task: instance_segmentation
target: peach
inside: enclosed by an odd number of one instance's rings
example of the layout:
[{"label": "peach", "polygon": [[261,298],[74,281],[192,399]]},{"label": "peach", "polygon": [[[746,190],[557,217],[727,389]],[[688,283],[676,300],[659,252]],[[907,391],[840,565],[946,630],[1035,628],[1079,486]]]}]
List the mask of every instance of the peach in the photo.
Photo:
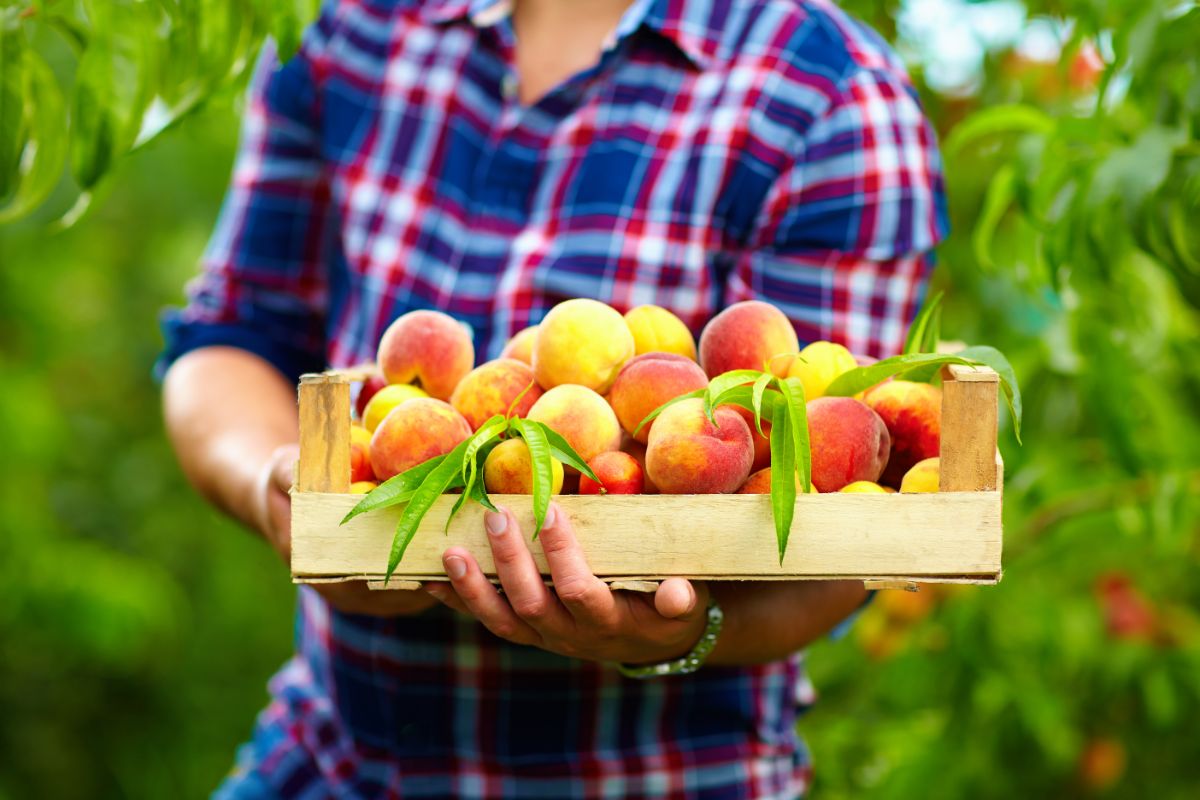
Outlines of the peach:
[{"label": "peach", "polygon": [[806,400],[813,400],[824,396],[829,385],[840,375],[858,367],[857,359],[842,345],[825,341],[817,341],[808,345],[801,350],[798,357],[789,364],[787,376],[799,378],[804,388]]},{"label": "peach", "polygon": [[472,369],[474,362],[474,349],[468,329],[446,314],[429,310],[416,310],[403,315],[391,323],[381,338],[378,353],[378,364],[389,384],[407,384],[415,381],[431,396],[440,400],[447,400],[460,380]]},{"label": "peach", "polygon": [[580,475],[579,494],[643,494],[644,480],[642,467],[634,457],[626,453],[618,451],[611,451],[600,454],[587,463],[600,480],[599,484],[585,475]]},{"label": "peach", "polygon": [[602,452],[618,450],[621,438],[621,429],[615,413],[603,397],[587,387],[573,384],[563,384],[547,390],[534,404],[527,415],[528,419],[544,423],[564,438],[584,461],[590,461]]},{"label": "peach", "polygon": [[624,318],[634,338],[636,355],[640,355],[651,352],[664,352],[677,354],[693,361],[696,359],[696,346],[691,332],[681,319],[666,309],[653,305],[642,305],[632,309],[625,314]]},{"label": "peach", "polygon": [[925,383],[895,380],[876,386],[866,393],[864,400],[883,420],[889,431],[892,443],[891,454],[880,482],[898,487],[906,472],[919,461],[938,456],[940,451],[940,428],[942,393],[941,388]]},{"label": "peach", "polygon": [[711,319],[701,333],[699,348],[700,364],[711,378],[734,369],[764,370],[773,356],[786,353],[795,353],[799,348],[798,340],[792,324],[780,310],[767,303],[759,301],[743,301],[730,306]]},{"label": "peach", "polygon": [[384,418],[373,434],[370,447],[371,463],[376,476],[381,480],[386,480],[432,458],[449,452],[473,433],[466,420],[449,404],[432,398],[417,398],[405,402],[395,408]]},{"label": "peach", "polygon": [[364,380],[356,398],[355,407],[359,421],[365,419],[365,409],[368,403],[376,393],[388,385],[386,379],[380,374],[373,374]]},{"label": "peach", "polygon": [[878,415],[861,401],[847,397],[823,397],[806,403],[812,458],[812,481],[820,492],[835,492],[855,481],[877,481],[882,473],[890,450],[890,438],[886,427]]},{"label": "peach", "polygon": [[900,487],[900,493],[914,493],[935,492],[939,491],[940,469],[940,461],[938,457],[924,459],[916,464],[904,474]]},{"label": "peach", "polygon": [[[532,368],[518,360],[501,358],[484,364],[471,371],[461,380],[450,398],[450,404],[464,416],[473,430],[477,430],[483,423],[496,414],[507,415],[511,407],[513,415],[524,418],[543,391],[534,381]],[[520,401],[514,407],[513,402],[519,397]]]},{"label": "peach", "polygon": [[720,406],[715,411],[716,426],[706,416],[702,398],[691,398],[677,403],[665,410],[656,420],[648,441],[646,459],[647,473],[662,494],[705,494],[733,492],[745,482],[753,462],[754,450],[749,428],[733,406]]},{"label": "peach", "polygon": [[351,452],[350,456],[351,472],[350,479],[352,483],[375,480],[375,475],[371,466],[370,455],[371,432],[359,424],[351,424],[350,444]]},{"label": "peach", "polygon": [[[483,477],[485,488],[490,493],[515,494],[533,494],[532,463],[528,447],[522,439],[514,438],[503,441],[490,452],[484,462]],[[563,487],[564,472],[562,463],[552,459],[552,494],[560,494]]]},{"label": "peach", "polygon": [[514,335],[505,345],[499,358],[511,358],[522,362],[528,365],[532,364],[533,351],[537,336],[538,326],[534,325],[523,329]]},{"label": "peach", "polygon": [[623,434],[619,450],[634,458],[641,468],[643,477],[643,487],[642,494],[659,494],[658,489],[646,473],[646,445],[634,439],[627,434]]},{"label": "peach", "polygon": [[[772,471],[770,466],[753,472],[742,486],[736,491],[740,494],[770,494]],[[795,482],[798,493],[801,485],[798,475]],[[809,493],[817,493],[816,488],[810,484]]]},{"label": "peach", "polygon": [[[708,378],[695,362],[681,355],[662,352],[653,352],[635,356],[621,369],[609,393],[608,398],[623,429],[632,436],[646,416],[664,403],[679,396],[707,386]],[[640,443],[647,443],[653,421],[639,429],[635,437]]]},{"label": "peach", "polygon": [[373,433],[385,417],[397,406],[409,400],[419,398],[428,398],[428,394],[418,387],[410,384],[395,384],[383,387],[373,395],[364,408],[363,418],[363,425],[368,431]]},{"label": "peach", "polygon": [[601,394],[608,391],[621,368],[636,352],[633,336],[623,317],[614,309],[598,301],[580,298],[562,302],[551,309],[539,326],[533,353],[532,365],[537,382],[547,390],[563,384],[581,385]]},{"label": "peach", "polygon": [[376,482],[368,480],[352,482],[349,489],[349,493],[354,494],[366,494],[379,486]]},{"label": "peach", "polygon": [[841,488],[838,492],[847,493],[888,493],[886,489],[878,484],[870,481],[856,481]]}]

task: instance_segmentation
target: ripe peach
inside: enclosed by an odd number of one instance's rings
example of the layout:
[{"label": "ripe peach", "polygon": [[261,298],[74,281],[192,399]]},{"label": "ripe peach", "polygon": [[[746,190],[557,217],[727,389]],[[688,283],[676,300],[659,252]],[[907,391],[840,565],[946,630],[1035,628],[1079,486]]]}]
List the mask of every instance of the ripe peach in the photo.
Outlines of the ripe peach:
[{"label": "ripe peach", "polygon": [[368,377],[363,383],[356,398],[355,408],[359,420],[365,420],[365,410],[368,403],[376,393],[388,385],[386,379],[380,374],[375,374]]},{"label": "ripe peach", "polygon": [[744,483],[750,472],[754,456],[749,427],[733,407],[720,406],[715,411],[716,426],[706,417],[702,398],[691,398],[675,404],[664,411],[656,420],[647,445],[647,473],[663,494],[704,494],[733,492]]},{"label": "ripe peach", "polygon": [[584,461],[589,461],[601,453],[618,449],[621,437],[621,427],[613,410],[601,396],[589,388],[573,384],[563,384],[547,390],[534,404],[526,417],[531,420],[542,422],[566,439]]},{"label": "ripe peach", "polygon": [[441,312],[428,310],[416,310],[403,315],[391,323],[381,339],[378,351],[378,363],[385,378],[392,384],[404,384],[416,381],[431,396],[440,400],[447,400],[460,380],[471,370],[474,363],[474,348],[468,330],[453,318]]},{"label": "ripe peach", "polygon": [[878,484],[870,481],[856,481],[841,488],[838,492],[847,493],[870,493],[885,494],[889,492],[886,489]]},{"label": "ripe peach", "polygon": [[[471,371],[460,381],[450,398],[450,404],[465,417],[473,430],[477,430],[483,423],[496,414],[506,415],[510,408],[515,416],[524,418],[543,391],[534,381],[532,368],[518,360],[501,358],[484,364]],[[513,407],[513,402],[519,395],[522,399]]]},{"label": "ripe peach", "polygon": [[799,356],[789,364],[787,376],[799,378],[804,388],[806,400],[813,400],[824,396],[829,385],[840,375],[858,367],[856,358],[842,345],[825,341],[817,341],[808,345],[800,351]]},{"label": "ripe peach", "polygon": [[640,355],[651,352],[664,352],[677,354],[693,361],[696,359],[696,346],[691,332],[681,319],[666,309],[653,305],[642,305],[632,309],[623,316],[634,338],[636,355]]},{"label": "ripe peach", "polygon": [[[490,493],[533,494],[532,463],[528,447],[522,439],[514,438],[503,441],[490,452],[484,462],[483,475],[485,488]],[[556,460],[552,460],[552,494],[558,494],[562,491],[564,475],[563,465]]]},{"label": "ripe peach", "polygon": [[[753,472],[742,486],[736,491],[740,494],[770,494],[772,471],[770,466]],[[795,480],[796,488],[799,493],[801,484],[798,475]],[[810,484],[809,493],[817,493],[816,488]]]},{"label": "ripe peach", "polygon": [[699,349],[700,363],[710,378],[734,369],[764,370],[770,358],[779,354],[796,352],[799,348],[798,340],[792,324],[780,310],[767,303],[759,301],[743,301],[730,306],[711,319],[701,333]]},{"label": "ripe peach", "polygon": [[449,404],[432,398],[416,398],[403,403],[392,410],[379,425],[372,436],[370,448],[372,467],[379,480],[386,480],[436,456],[447,453],[472,434],[466,420]]},{"label": "ripe peach", "polygon": [[410,384],[396,384],[385,386],[374,394],[364,408],[363,418],[363,426],[369,431],[373,433],[391,410],[402,403],[415,398],[428,398],[428,394],[418,387]]},{"label": "ripe peach", "polygon": [[351,424],[350,446],[351,450],[350,458],[351,470],[350,479],[352,483],[375,480],[375,476],[371,466],[370,455],[371,432],[360,425]]},{"label": "ripe peach", "polygon": [[939,488],[940,470],[940,459],[936,457],[923,460],[916,464],[904,474],[900,487],[900,493],[938,492]]},{"label": "ripe peach", "polygon": [[821,397],[806,404],[812,456],[812,481],[821,492],[834,492],[855,481],[877,481],[882,473],[890,450],[890,438],[886,427],[878,415],[862,402],[850,397]]},{"label": "ripe peach", "polygon": [[917,462],[938,456],[940,449],[940,428],[942,393],[940,388],[926,383],[893,380],[874,387],[866,393],[864,400],[883,420],[888,428],[892,443],[891,453],[881,482],[894,486],[898,485],[907,471]]},{"label": "ripe peach", "polygon": [[626,453],[618,451],[601,453],[587,463],[599,479],[599,484],[581,473],[578,494],[643,494],[644,482],[642,467],[634,457]]},{"label": "ripe peach", "polygon": [[539,326],[533,353],[532,365],[537,382],[546,390],[565,384],[581,385],[602,394],[610,388],[622,366],[634,355],[635,346],[633,336],[621,315],[614,309],[598,301],[580,298],[562,302],[551,309]]},{"label": "ripe peach", "polygon": [[499,358],[511,358],[522,362],[528,365],[532,364],[533,351],[537,336],[538,326],[533,325],[518,332],[506,343]]},{"label": "ripe peach", "polygon": [[[631,435],[647,415],[664,403],[676,397],[707,386],[708,378],[695,362],[681,355],[662,352],[654,352],[635,356],[621,369],[609,393],[608,398],[623,429]],[[653,426],[653,420],[638,431],[635,437],[639,442],[645,443]]]},{"label": "ripe peach", "polygon": [[635,440],[627,434],[623,434],[620,447],[620,451],[629,455],[635,459],[641,468],[643,477],[643,487],[642,494],[659,494],[657,487],[646,473],[646,445]]},{"label": "ripe peach", "polygon": [[367,480],[352,482],[349,489],[349,493],[354,494],[367,494],[378,486],[377,482]]}]

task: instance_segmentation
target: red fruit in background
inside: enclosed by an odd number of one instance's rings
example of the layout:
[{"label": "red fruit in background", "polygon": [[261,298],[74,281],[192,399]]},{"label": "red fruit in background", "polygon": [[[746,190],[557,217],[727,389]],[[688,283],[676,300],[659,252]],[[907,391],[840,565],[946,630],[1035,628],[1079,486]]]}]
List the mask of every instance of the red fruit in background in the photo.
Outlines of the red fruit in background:
[{"label": "red fruit in background", "polygon": [[1157,616],[1153,607],[1134,585],[1128,575],[1113,572],[1098,579],[1096,585],[1096,592],[1103,611],[1109,636],[1115,639],[1132,640],[1151,642],[1156,639],[1159,628]]},{"label": "red fruit in background", "polygon": [[644,482],[642,467],[633,456],[621,451],[609,451],[596,456],[587,463],[599,479],[599,483],[581,474],[579,482],[578,493],[582,495],[589,494],[601,494],[601,487],[608,494],[643,494]]},{"label": "red fruit in background", "polygon": [[1077,769],[1080,780],[1087,788],[1096,791],[1103,791],[1112,787],[1124,775],[1126,764],[1126,750],[1120,741],[1109,738],[1098,738],[1089,741],[1080,755]]},{"label": "red fruit in background", "polygon": [[890,436],[882,418],[861,401],[847,397],[821,397],[806,404],[812,456],[812,482],[819,492],[836,492],[848,484],[858,481],[877,482],[884,469],[891,447]]},{"label": "red fruit in background", "polygon": [[351,425],[351,452],[350,456],[351,474],[351,483],[368,482],[374,482],[376,477],[371,464],[370,455],[371,432],[357,423]]},{"label": "red fruit in background", "polygon": [[357,419],[362,420],[364,416],[366,405],[375,394],[384,387],[388,385],[386,381],[381,374],[376,374],[369,377],[363,382],[356,400],[355,407]]},{"label": "red fruit in background", "polygon": [[938,457],[940,452],[941,389],[930,384],[905,381],[890,381],[869,389],[863,400],[884,422],[891,438],[891,449],[881,482],[897,488],[906,473],[917,463],[926,459]]}]

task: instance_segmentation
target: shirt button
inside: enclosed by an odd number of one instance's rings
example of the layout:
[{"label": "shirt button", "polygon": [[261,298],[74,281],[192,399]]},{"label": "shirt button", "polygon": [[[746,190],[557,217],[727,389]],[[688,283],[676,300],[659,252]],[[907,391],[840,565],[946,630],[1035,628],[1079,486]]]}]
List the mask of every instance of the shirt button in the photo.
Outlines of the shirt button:
[{"label": "shirt button", "polygon": [[510,73],[505,75],[502,80],[501,89],[503,98],[507,100],[512,100],[517,94],[518,86],[517,77]]}]

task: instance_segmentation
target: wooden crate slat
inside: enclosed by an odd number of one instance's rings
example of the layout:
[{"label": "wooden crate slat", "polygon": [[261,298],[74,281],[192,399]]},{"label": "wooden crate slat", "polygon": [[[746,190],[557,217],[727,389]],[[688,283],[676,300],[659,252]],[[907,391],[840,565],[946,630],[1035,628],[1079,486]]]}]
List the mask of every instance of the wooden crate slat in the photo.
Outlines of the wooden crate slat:
[{"label": "wooden crate slat", "polygon": [[300,444],[300,456],[297,470],[296,487],[300,492],[348,492],[350,484],[350,405],[349,382],[344,376],[330,374],[312,374],[302,376],[298,389]]},{"label": "wooden crate slat", "polygon": [[939,492],[995,491],[998,487],[997,440],[999,375],[989,369],[976,369],[959,365],[950,365],[948,379],[944,380],[940,438],[940,463]]},{"label": "wooden crate slat", "polygon": [[[596,575],[650,580],[666,576],[775,578],[800,575],[902,577],[928,575],[994,576],[1000,571],[1000,495],[994,492],[897,495],[833,494],[798,497],[790,545],[783,565],[779,565],[769,498],[764,495],[565,496],[556,499],[572,521]],[[359,516],[344,527],[337,524],[360,496],[296,491],[293,495],[293,575],[315,577],[383,574],[399,511],[388,509]],[[438,499],[410,544],[396,577],[440,575],[442,552],[451,545],[462,545],[478,557],[485,572],[494,573],[479,506],[468,503],[443,536],[445,519],[456,498],[449,496]],[[532,532],[532,510],[528,496],[495,496],[493,500],[511,506],[526,533]],[[540,570],[548,571],[538,543],[532,545]]]}]

